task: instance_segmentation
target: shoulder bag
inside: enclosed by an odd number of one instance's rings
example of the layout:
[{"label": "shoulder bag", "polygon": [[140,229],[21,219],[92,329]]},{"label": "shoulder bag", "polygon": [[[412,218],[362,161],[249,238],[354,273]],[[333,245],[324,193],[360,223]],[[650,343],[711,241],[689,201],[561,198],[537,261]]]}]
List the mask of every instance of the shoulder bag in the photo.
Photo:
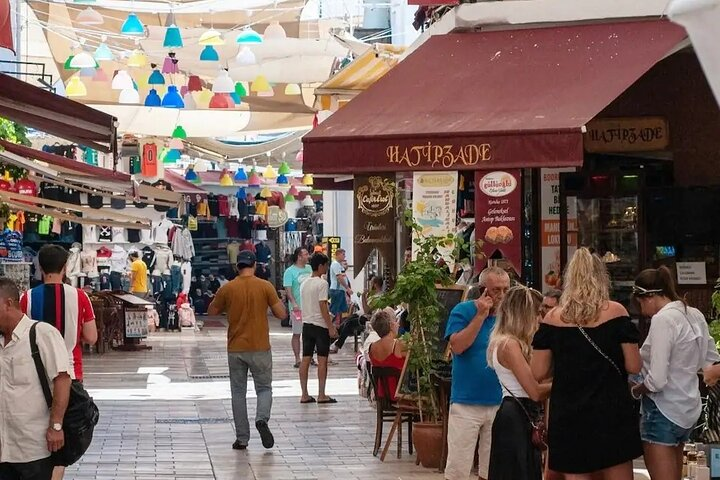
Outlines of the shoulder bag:
[{"label": "shoulder bag", "polygon": [[503,387],[513,398],[523,411],[531,425],[531,442],[535,448],[541,451],[545,451],[547,448],[547,431],[545,422],[543,416],[541,415],[536,418],[533,418],[518,397],[501,382]]},{"label": "shoulder bag", "polygon": [[[60,466],[69,466],[78,461],[88,449],[92,441],[95,426],[99,419],[99,411],[96,405],[83,386],[80,381],[72,380],[68,405],[63,419],[64,445],[62,449],[52,454],[55,465]],[[32,325],[30,332],[30,343],[32,356],[44,395],[49,409],[52,407],[52,395],[47,376],[46,370],[41,358],[36,337],[37,322]]]}]

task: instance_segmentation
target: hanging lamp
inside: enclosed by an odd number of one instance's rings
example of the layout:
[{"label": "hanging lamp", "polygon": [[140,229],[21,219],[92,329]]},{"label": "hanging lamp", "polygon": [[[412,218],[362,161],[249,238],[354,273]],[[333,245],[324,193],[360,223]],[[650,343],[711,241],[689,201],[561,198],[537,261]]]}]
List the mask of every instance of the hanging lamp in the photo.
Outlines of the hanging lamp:
[{"label": "hanging lamp", "polygon": [[183,42],[180,30],[175,24],[171,24],[166,30],[163,45],[164,48],[183,48]]},{"label": "hanging lamp", "polygon": [[238,81],[235,85],[235,92],[238,96],[238,97],[242,99],[242,98],[247,96],[247,91],[243,83]]},{"label": "hanging lamp", "polygon": [[163,75],[162,75],[158,69],[154,69],[148,79],[148,84],[151,85],[163,85],[165,84],[165,80]]},{"label": "hanging lamp", "polygon": [[288,202],[295,201],[295,197],[291,194],[288,192],[284,197],[285,202]]},{"label": "hanging lamp", "polygon": [[219,61],[219,55],[216,49],[211,45],[206,45],[201,52],[199,59],[201,61]]},{"label": "hanging lamp", "polygon": [[87,91],[86,87],[82,81],[79,76],[75,75],[76,76],[71,77],[66,86],[65,90],[67,97],[82,97],[87,95]]},{"label": "hanging lamp", "polygon": [[196,183],[196,184],[200,182],[200,178],[198,174],[194,171],[194,169],[192,165],[191,165],[187,167],[187,168],[185,176],[185,180],[186,180],[192,183]]},{"label": "hanging lamp", "polygon": [[175,138],[171,138],[171,139],[168,144],[168,148],[178,150],[183,150],[184,148],[184,144],[182,140],[183,139]]},{"label": "hanging lamp", "polygon": [[265,40],[282,40],[287,38],[287,35],[283,27],[276,21],[272,21],[266,28],[263,36]]},{"label": "hanging lamp", "polygon": [[187,92],[183,97],[183,101],[185,105],[185,109],[189,110],[193,110],[197,108],[197,104],[193,95],[191,92]]},{"label": "hanging lamp", "polygon": [[248,181],[248,177],[246,172],[243,166],[239,166],[234,176],[234,180],[237,182],[244,182]]},{"label": "hanging lamp", "polygon": [[211,28],[212,29],[208,30],[201,35],[197,43],[202,46],[220,46],[225,44],[225,40],[223,38],[221,33]]},{"label": "hanging lamp", "polygon": [[145,35],[145,30],[144,26],[135,13],[131,12],[126,19],[123,24],[121,28],[121,34],[128,35]]},{"label": "hanging lamp", "polygon": [[283,161],[280,166],[278,170],[278,174],[283,175],[287,175],[291,174],[291,170],[289,164],[285,161]]},{"label": "hanging lamp", "polygon": [[272,90],[272,89],[266,77],[262,75],[258,75],[253,81],[250,86],[250,91],[256,93],[263,92],[268,90]]},{"label": "hanging lamp", "polygon": [[185,106],[183,100],[178,91],[177,87],[174,85],[170,85],[167,92],[164,96],[162,100],[162,106],[168,108],[184,108]]},{"label": "hanging lamp", "polygon": [[174,163],[180,160],[182,155],[180,150],[172,149],[168,149],[165,158],[163,159],[163,163]]},{"label": "hanging lamp", "polygon": [[286,185],[290,182],[285,174],[279,174],[276,181],[278,185]]},{"label": "hanging lamp", "polygon": [[235,85],[231,78],[226,70],[222,69],[219,75],[215,79],[213,83],[212,92],[217,94],[218,93],[231,93],[235,91]]},{"label": "hanging lamp", "polygon": [[79,76],[92,79],[92,77],[94,77],[96,69],[92,68],[81,68],[79,72]]},{"label": "hanging lamp", "polygon": [[79,69],[86,68],[97,68],[100,66],[90,53],[82,51],[72,57],[70,61],[70,67]]},{"label": "hanging lamp", "polygon": [[229,171],[225,168],[224,170],[223,168],[220,178],[220,186],[234,186],[234,182],[233,179],[229,173]]},{"label": "hanging lamp", "polygon": [[78,14],[76,18],[76,23],[83,25],[90,25],[94,26],[103,24],[104,20],[101,14],[89,6]]},{"label": "hanging lamp", "polygon": [[292,84],[287,84],[284,91],[284,94],[290,96],[297,96],[302,94],[301,88],[298,84],[294,83],[290,83]]},{"label": "hanging lamp", "polygon": [[175,52],[170,52],[164,60],[162,69],[162,73],[169,74],[175,74],[179,73],[178,61],[175,57]]},{"label": "hanging lamp", "polygon": [[209,104],[213,97],[213,93],[207,89],[202,89],[202,91],[197,94],[196,99],[198,105],[204,108],[208,108]]},{"label": "hanging lamp", "polygon": [[140,103],[140,99],[139,92],[133,88],[129,88],[121,91],[120,93],[118,102],[121,104],[136,104]]},{"label": "hanging lamp", "polygon": [[148,94],[145,100],[144,105],[150,107],[160,107],[162,102],[159,95],[155,89],[150,89]]},{"label": "hanging lamp", "polygon": [[255,169],[256,168],[253,168],[250,175],[248,179],[248,186],[253,187],[259,187],[261,184],[261,180]]},{"label": "hanging lamp", "polygon": [[271,179],[276,179],[278,175],[276,170],[275,169],[272,165],[268,164],[264,170],[263,174],[263,178],[273,180]]},{"label": "hanging lamp", "polygon": [[313,200],[310,195],[306,195],[303,199],[302,202],[302,206],[307,207],[314,207],[315,205],[314,201]]},{"label": "hanging lamp", "polygon": [[272,193],[268,187],[266,186],[261,190],[260,195],[263,198],[270,198],[272,197]]},{"label": "hanging lamp", "polygon": [[128,67],[144,67],[147,63],[147,57],[145,53],[142,49],[134,49],[128,58],[127,63]]},{"label": "hanging lamp", "polygon": [[114,59],[114,55],[108,46],[105,42],[106,40],[104,35],[102,41],[96,49],[93,56],[96,61],[109,61]]},{"label": "hanging lamp", "polygon": [[299,191],[295,185],[292,185],[289,190],[289,194],[294,196],[295,198],[298,194],[299,196]]},{"label": "hanging lamp", "polygon": [[69,55],[65,62],[63,66],[64,70],[79,70],[79,68],[75,68],[71,66],[71,63],[74,57],[74,55]]},{"label": "hanging lamp", "polygon": [[209,103],[209,108],[214,109],[227,109],[234,108],[235,104],[234,102],[228,93],[215,93],[212,97]]},{"label": "hanging lamp", "polygon": [[262,36],[255,31],[251,27],[247,27],[241,31],[236,40],[236,43],[245,45],[260,44],[263,42]]},{"label": "hanging lamp", "polygon": [[101,68],[97,68],[99,69],[96,69],[93,77],[92,80],[98,82],[106,82],[108,81],[108,77],[104,70]]},{"label": "hanging lamp", "polygon": [[187,83],[188,91],[192,92],[201,91],[202,91],[202,83],[200,77],[196,75],[191,75],[188,79],[188,85]]},{"label": "hanging lamp", "polygon": [[313,184],[313,178],[311,174],[305,174],[302,179],[302,184],[308,186],[312,186]]},{"label": "hanging lamp", "polygon": [[303,150],[299,150],[297,154],[296,155],[296,159],[295,159],[297,163],[303,163],[303,157],[304,159]]},{"label": "hanging lamp", "polygon": [[251,66],[256,64],[257,62],[255,54],[247,46],[243,46],[239,51],[235,59],[236,64],[240,66]]},{"label": "hanging lamp", "polygon": [[257,96],[260,97],[270,97],[274,96],[274,90],[271,88],[268,90],[257,92]]},{"label": "hanging lamp", "polygon": [[119,70],[114,77],[111,86],[112,90],[118,90],[133,89],[134,87],[132,79],[126,70]]},{"label": "hanging lamp", "polygon": [[183,127],[179,125],[177,126],[176,126],[172,133],[172,138],[187,139],[187,134]]}]

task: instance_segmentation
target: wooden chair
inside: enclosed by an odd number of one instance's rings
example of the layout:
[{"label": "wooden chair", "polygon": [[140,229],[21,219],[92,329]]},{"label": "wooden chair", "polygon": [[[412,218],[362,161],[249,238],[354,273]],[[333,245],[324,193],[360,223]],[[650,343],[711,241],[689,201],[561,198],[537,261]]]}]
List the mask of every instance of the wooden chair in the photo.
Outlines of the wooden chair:
[{"label": "wooden chair", "polygon": [[[411,405],[392,401],[391,397],[393,392],[390,388],[390,377],[399,380],[401,371],[396,368],[368,366],[376,403],[376,431],[373,455],[377,456],[381,446],[383,427],[383,423],[392,422],[392,426],[385,444],[380,460],[384,461],[395,431],[398,430],[397,453],[397,458],[401,458],[402,452],[402,423],[408,423],[408,453],[413,454],[412,435],[412,425],[417,413],[417,408]],[[383,396],[377,393],[382,390]]]}]

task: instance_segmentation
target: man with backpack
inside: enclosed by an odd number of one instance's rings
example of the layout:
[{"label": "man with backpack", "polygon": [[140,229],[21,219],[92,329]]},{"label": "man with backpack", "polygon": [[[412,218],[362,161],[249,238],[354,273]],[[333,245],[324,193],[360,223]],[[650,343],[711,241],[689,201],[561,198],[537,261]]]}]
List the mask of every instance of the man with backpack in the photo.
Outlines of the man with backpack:
[{"label": "man with backpack", "polygon": [[[4,480],[51,480],[55,463],[51,454],[62,449],[65,443],[63,420],[69,400],[71,385],[71,368],[67,349],[64,340],[56,328],[44,322],[35,322],[25,315],[19,307],[20,294],[17,285],[8,278],[0,277],[0,376],[3,393],[0,397],[0,478]],[[52,401],[49,409],[32,355],[31,338],[33,334],[52,392]]]}]

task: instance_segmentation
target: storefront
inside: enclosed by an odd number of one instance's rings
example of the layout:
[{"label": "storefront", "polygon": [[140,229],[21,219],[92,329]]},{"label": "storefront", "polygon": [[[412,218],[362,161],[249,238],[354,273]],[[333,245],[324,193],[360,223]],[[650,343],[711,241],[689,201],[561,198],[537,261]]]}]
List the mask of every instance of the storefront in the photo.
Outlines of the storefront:
[{"label": "storefront", "polygon": [[[304,137],[305,171],[315,173],[356,174],[379,174],[406,172],[460,172],[461,177],[469,173],[475,193],[475,268],[481,268],[490,261],[504,260],[527,282],[540,288],[542,279],[553,285],[559,272],[561,248],[559,170],[542,171],[547,168],[581,168],[587,163],[584,145],[586,125],[656,64],[679,47],[687,36],[682,28],[665,21],[647,20],[437,35],[430,38],[382,78]],[[558,268],[546,271],[543,264],[548,255]],[[538,229],[542,219],[546,224],[544,235]]]}]

